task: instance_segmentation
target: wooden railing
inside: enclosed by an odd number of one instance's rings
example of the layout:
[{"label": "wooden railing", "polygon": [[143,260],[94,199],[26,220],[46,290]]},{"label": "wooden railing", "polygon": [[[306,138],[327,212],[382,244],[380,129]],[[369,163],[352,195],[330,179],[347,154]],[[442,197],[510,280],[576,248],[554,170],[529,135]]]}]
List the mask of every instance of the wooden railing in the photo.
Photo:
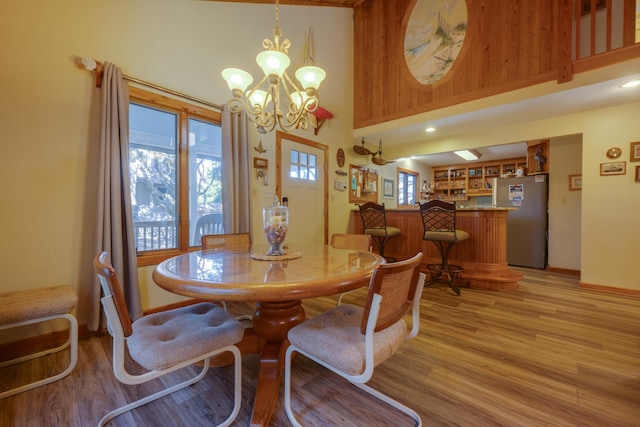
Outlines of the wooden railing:
[{"label": "wooden railing", "polygon": [[168,249],[177,247],[177,231],[175,221],[136,221],[134,224],[134,235],[137,251]]}]

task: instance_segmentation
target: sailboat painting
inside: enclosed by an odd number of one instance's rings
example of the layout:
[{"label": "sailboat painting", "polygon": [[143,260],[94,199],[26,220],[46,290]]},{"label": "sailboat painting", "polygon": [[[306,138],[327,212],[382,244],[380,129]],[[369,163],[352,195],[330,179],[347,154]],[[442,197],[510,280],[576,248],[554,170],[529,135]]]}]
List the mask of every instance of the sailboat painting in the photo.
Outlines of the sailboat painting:
[{"label": "sailboat painting", "polygon": [[465,0],[417,0],[406,27],[404,45],[405,61],[413,77],[421,84],[430,85],[439,81],[447,74],[457,57],[465,39],[467,27],[467,6]]}]

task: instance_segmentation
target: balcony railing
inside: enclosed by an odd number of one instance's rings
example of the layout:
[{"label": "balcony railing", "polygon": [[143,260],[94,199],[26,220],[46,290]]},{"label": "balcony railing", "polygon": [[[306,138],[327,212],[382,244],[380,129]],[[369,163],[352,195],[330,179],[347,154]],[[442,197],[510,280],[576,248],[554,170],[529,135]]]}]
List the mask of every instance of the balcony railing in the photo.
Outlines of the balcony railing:
[{"label": "balcony railing", "polygon": [[165,249],[177,248],[177,231],[175,221],[136,221],[134,224],[134,235],[137,251],[141,251]]}]

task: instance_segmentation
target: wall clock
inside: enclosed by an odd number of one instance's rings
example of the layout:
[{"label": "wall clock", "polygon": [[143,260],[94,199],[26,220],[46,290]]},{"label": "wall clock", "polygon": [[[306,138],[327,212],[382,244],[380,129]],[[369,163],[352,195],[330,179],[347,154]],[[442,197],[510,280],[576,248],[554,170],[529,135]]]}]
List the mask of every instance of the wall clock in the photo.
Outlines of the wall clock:
[{"label": "wall clock", "polygon": [[621,154],[621,149],[617,147],[611,147],[606,153],[607,157],[610,158],[614,159],[619,157]]},{"label": "wall clock", "polygon": [[337,162],[339,167],[343,167],[345,162],[345,154],[342,148],[339,148],[336,155]]}]

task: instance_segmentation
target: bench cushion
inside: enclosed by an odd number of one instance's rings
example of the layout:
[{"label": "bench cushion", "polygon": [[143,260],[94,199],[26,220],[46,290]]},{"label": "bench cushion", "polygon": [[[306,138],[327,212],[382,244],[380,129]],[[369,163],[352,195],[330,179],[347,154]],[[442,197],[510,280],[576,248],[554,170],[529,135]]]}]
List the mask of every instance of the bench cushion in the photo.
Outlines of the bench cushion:
[{"label": "bench cushion", "polygon": [[42,318],[55,315],[65,314],[73,310],[77,304],[77,296],[74,288],[68,285],[62,285],[48,287],[17,291],[6,292],[0,293],[0,325],[4,325]]}]

